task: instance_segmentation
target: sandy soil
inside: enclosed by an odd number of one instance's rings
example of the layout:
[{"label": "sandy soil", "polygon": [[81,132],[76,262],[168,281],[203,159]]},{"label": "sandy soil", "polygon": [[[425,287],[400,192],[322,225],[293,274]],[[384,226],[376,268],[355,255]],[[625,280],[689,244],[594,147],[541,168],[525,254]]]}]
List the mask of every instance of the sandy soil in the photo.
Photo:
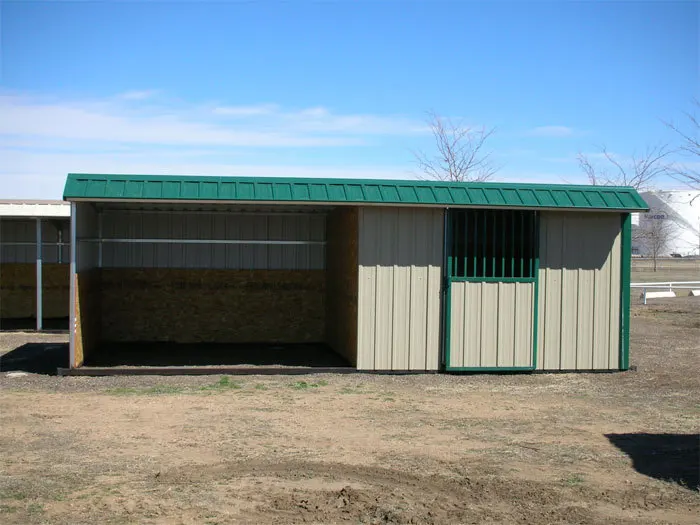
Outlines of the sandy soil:
[{"label": "sandy soil", "polygon": [[[611,374],[552,374],[480,376],[417,375],[413,376],[358,375],[62,378],[48,375],[0,373],[0,523],[120,524],[329,523],[574,523],[661,523],[698,524],[700,513],[698,442],[700,438],[700,299],[681,298],[632,308],[632,363],[637,371]],[[60,341],[62,336],[0,334],[0,351],[7,351],[26,341],[44,337]]]}]

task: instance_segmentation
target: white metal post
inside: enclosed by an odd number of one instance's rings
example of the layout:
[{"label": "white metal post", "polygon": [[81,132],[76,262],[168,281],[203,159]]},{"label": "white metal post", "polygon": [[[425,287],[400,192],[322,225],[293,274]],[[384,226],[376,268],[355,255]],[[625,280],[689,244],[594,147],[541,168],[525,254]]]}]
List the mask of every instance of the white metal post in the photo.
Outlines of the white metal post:
[{"label": "white metal post", "polygon": [[37,218],[36,221],[36,327],[37,331],[41,331],[43,327],[42,325],[43,315],[43,298],[42,267],[42,223],[41,218]]}]

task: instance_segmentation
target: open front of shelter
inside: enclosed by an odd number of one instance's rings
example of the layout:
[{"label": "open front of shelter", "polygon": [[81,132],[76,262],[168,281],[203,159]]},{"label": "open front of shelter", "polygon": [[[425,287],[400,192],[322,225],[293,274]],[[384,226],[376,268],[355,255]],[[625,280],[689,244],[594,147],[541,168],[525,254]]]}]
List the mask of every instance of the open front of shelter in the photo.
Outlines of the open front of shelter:
[{"label": "open front of shelter", "polygon": [[626,370],[628,364],[630,213],[646,209],[646,204],[633,189],[580,186],[312,179],[141,176],[70,174],[63,197],[72,203],[70,366],[124,366],[266,365],[388,371]]},{"label": "open front of shelter", "polygon": [[64,330],[68,328],[70,285],[69,273],[70,265],[70,204],[60,201],[13,201],[0,201],[0,330],[34,330],[55,329]]}]

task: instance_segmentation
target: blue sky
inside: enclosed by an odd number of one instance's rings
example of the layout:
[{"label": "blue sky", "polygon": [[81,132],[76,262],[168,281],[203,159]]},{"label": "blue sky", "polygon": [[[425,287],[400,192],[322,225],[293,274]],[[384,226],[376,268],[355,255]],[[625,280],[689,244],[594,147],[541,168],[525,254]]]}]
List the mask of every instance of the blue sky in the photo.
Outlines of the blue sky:
[{"label": "blue sky", "polygon": [[497,127],[488,147],[500,168],[496,180],[542,182],[585,182],[576,161],[577,151],[594,154],[601,144],[623,160],[653,144],[676,140],[660,120],[681,120],[699,94],[699,2],[467,2],[427,1],[145,2],[49,2],[0,0],[0,198],[60,198],[66,172],[150,173],[391,178],[418,177],[412,150],[431,151],[433,142],[424,120],[430,110],[474,126]]}]

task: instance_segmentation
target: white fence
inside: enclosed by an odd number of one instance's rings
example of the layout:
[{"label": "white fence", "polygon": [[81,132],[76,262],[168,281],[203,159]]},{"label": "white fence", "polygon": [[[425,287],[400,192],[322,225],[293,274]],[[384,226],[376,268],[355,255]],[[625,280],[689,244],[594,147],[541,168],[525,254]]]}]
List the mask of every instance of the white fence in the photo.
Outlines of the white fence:
[{"label": "white fence", "polygon": [[630,283],[632,288],[642,288],[642,293],[641,297],[643,300],[643,304],[647,305],[647,299],[653,298],[676,297],[677,295],[675,290],[689,290],[687,295],[700,296],[700,281],[670,281],[667,282]]}]

